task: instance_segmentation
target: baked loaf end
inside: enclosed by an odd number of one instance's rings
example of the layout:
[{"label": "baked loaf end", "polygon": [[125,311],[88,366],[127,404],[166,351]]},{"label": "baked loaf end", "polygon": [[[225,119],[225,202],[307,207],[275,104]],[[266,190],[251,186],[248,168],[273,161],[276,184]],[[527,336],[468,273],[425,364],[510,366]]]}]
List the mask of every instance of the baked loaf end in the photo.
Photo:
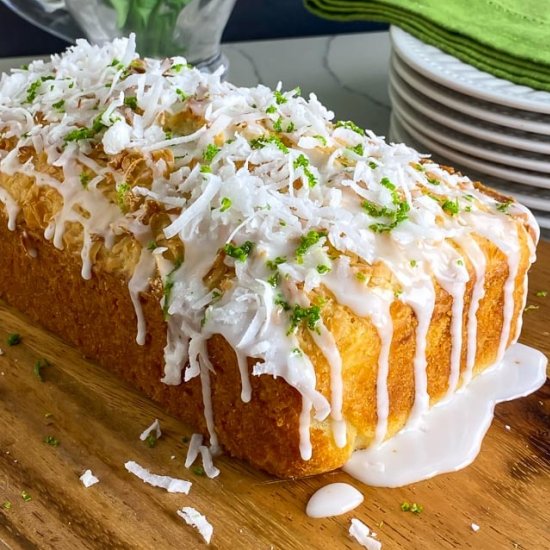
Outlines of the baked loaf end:
[{"label": "baked loaf end", "polygon": [[519,334],[526,293],[526,276],[538,237],[536,224],[526,208],[400,145],[393,146],[349,122],[331,123],[331,115],[312,96],[308,102],[292,92],[237,88],[187,67],[184,60],[144,61],[137,58],[130,38],[97,49],[83,42],[50,64],[37,62],[0,82],[0,245],[0,296],[210,437],[211,444],[278,476],[293,477],[328,471],[344,464],[353,450],[385,440],[498,359]]}]

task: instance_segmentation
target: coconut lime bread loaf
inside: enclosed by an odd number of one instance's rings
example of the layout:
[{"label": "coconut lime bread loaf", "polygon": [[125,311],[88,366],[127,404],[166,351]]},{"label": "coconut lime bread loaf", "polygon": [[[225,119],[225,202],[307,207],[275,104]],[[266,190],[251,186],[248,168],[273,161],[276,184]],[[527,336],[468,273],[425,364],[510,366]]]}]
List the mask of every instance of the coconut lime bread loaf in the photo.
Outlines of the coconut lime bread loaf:
[{"label": "coconut lime bread loaf", "polygon": [[293,477],[328,471],[344,464],[353,450],[382,442],[499,359],[519,334],[529,266],[533,260],[538,228],[528,209],[402,145],[393,145],[348,121],[335,121],[314,95],[302,99],[299,89],[240,88],[188,67],[184,59],[140,60],[131,36],[97,48],[83,41],[48,63],[39,61],[1,77],[0,94],[0,296],[208,436],[213,452],[220,448],[278,476]]}]

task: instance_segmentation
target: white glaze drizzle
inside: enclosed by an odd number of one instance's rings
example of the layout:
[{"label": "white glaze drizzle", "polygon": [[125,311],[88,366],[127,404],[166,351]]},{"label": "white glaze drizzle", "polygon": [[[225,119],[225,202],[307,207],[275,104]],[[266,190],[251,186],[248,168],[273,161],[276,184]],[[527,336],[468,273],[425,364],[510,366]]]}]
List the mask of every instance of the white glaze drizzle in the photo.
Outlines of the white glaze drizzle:
[{"label": "white glaze drizzle", "polygon": [[335,340],[332,334],[326,327],[323,322],[319,322],[318,327],[319,332],[314,331],[310,331],[314,341],[326,358],[330,368],[332,432],[336,445],[341,448],[346,445],[346,424],[342,414],[343,400],[343,387],[342,360]]},{"label": "white glaze drizzle", "polygon": [[414,383],[415,393],[413,405],[408,420],[408,426],[413,425],[429,407],[429,397],[427,379],[427,359],[426,355],[427,337],[435,305],[435,290],[431,279],[420,279],[417,284],[404,293],[402,299],[406,303],[413,309],[416,317],[417,325],[415,333],[415,353],[413,362],[414,372]]},{"label": "white glaze drizzle", "polygon": [[[520,246],[518,229],[515,223],[506,219],[490,219],[486,216],[485,224],[478,224],[477,230],[480,234],[488,239],[495,244],[506,257],[508,265],[508,273],[503,290],[503,319],[501,333],[497,355],[497,362],[503,357],[512,331],[512,324],[515,304],[514,297],[514,293],[519,266],[520,256]],[[524,280],[522,285],[523,295],[523,301],[526,297],[525,287],[527,281]],[[517,338],[520,334],[513,334],[513,338]],[[516,333],[517,326],[513,328]]]},{"label": "white glaze drizzle", "polygon": [[383,441],[386,436],[387,432],[390,402],[388,388],[389,364],[389,360],[392,338],[393,340],[393,325],[388,302],[382,302],[386,306],[386,310],[381,310],[382,316],[381,323],[376,325],[381,342],[380,352],[378,359],[377,384],[376,390],[377,400],[377,422],[374,441],[377,443]]},{"label": "white glaze drizzle", "polygon": [[393,337],[393,324],[390,312],[390,305],[394,295],[390,292],[370,289],[354,277],[350,271],[348,258],[341,257],[334,264],[333,274],[326,277],[325,284],[334,295],[339,303],[348,307],[360,317],[369,317],[376,328],[380,339],[380,351],[378,359],[377,382],[376,386],[377,402],[377,423],[375,435],[375,441],[382,441],[386,435],[389,410],[389,401],[387,381],[389,370],[389,359],[391,344]]},{"label": "white glaze drizzle", "polygon": [[131,298],[137,318],[137,327],[136,342],[140,345],[145,345],[146,329],[146,323],[139,295],[144,292],[149,288],[150,280],[154,273],[156,267],[156,263],[154,257],[146,248],[142,248],[139,260],[135,267],[133,274],[129,281],[128,286]]},{"label": "white glaze drizzle", "polygon": [[220,448],[215,428],[212,399],[210,376],[211,367],[205,366],[200,369],[200,374],[202,394],[203,404],[206,423],[210,438],[210,449],[213,455],[219,454]]},{"label": "white glaze drizzle", "polygon": [[471,263],[475,274],[475,281],[473,286],[470,304],[468,312],[467,329],[467,348],[466,367],[462,379],[463,385],[468,384],[472,377],[477,351],[477,313],[479,305],[485,294],[485,281],[486,259],[482,250],[475,240],[471,239],[463,239],[458,242],[463,249]]},{"label": "white glaze drizzle", "polygon": [[20,208],[16,201],[14,200],[6,190],[0,187],[0,200],[4,205],[5,208],[8,215],[8,229],[13,232],[16,228],[16,221]]},{"label": "white glaze drizzle", "polygon": [[310,432],[312,409],[312,401],[307,397],[302,395],[302,408],[299,419],[299,445],[300,455],[303,460],[309,460],[312,455],[312,448]]},{"label": "white glaze drizzle", "polygon": [[464,259],[452,245],[446,243],[442,243],[440,252],[444,255],[445,262],[436,261],[440,259],[431,252],[428,256],[431,260],[431,267],[435,278],[444,291],[452,297],[451,316],[451,325],[450,329],[451,339],[450,370],[448,384],[447,397],[455,391],[459,379],[462,345],[462,334],[464,297],[467,283],[469,277]]},{"label": "white glaze drizzle", "polygon": [[241,378],[241,398],[243,402],[247,403],[251,400],[252,392],[248,372],[248,366],[247,355],[237,350],[236,353],[237,360]]}]

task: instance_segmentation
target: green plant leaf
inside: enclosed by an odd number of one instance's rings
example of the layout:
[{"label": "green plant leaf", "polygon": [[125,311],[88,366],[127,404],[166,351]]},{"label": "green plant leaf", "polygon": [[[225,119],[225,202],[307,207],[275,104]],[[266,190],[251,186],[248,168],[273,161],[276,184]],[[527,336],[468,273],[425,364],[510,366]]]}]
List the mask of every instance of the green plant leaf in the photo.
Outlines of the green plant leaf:
[{"label": "green plant leaf", "polygon": [[133,9],[134,13],[138,15],[141,19],[144,26],[148,25],[150,17],[154,10],[158,8],[162,4],[163,0],[135,0],[133,5]]},{"label": "green plant leaf", "polygon": [[131,0],[110,0],[111,4],[115,10],[117,15],[117,26],[120,30],[124,26],[127,20],[131,4]]},{"label": "green plant leaf", "polygon": [[175,9],[181,9],[191,3],[194,0],[166,0],[166,3],[170,8]]}]

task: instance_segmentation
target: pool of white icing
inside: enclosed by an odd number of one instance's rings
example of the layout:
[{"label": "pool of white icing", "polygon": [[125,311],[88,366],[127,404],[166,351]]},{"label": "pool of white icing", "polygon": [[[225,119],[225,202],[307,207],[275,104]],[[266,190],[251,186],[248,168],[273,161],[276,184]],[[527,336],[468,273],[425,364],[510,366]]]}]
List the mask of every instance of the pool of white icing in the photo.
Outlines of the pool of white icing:
[{"label": "pool of white icing", "polygon": [[424,413],[414,424],[381,444],[354,453],[343,469],[353,477],[371,486],[390,487],[399,487],[430,478],[441,473],[456,471],[469,465],[478,454],[484,437],[492,421],[495,404],[525,396],[539,389],[545,383],[547,359],[541,352],[521,344],[515,344],[507,350],[502,361],[473,379],[466,387]]}]

